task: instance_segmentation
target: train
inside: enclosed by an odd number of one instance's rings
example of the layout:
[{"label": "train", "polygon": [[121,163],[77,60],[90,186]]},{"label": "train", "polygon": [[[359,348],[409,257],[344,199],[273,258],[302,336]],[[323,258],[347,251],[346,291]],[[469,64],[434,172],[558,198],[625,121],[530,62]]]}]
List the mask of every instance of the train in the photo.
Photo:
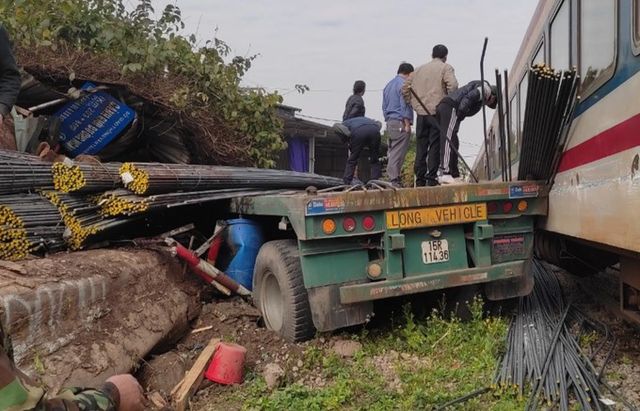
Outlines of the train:
[{"label": "train", "polygon": [[619,307],[624,317],[640,323],[640,0],[540,0],[536,8],[508,77],[508,92],[503,105],[509,113],[506,133],[510,155],[508,161],[500,161],[500,140],[497,132],[499,121],[495,114],[488,126],[487,148],[484,143],[473,166],[474,174],[485,180],[502,180],[504,167],[510,167],[512,176],[517,176],[525,110],[529,68],[535,65],[545,64],[556,70],[576,69],[581,77],[578,102],[575,108],[567,140],[549,192],[548,215],[537,223],[536,250],[538,256],[578,274],[589,274],[610,266],[620,271],[620,288]]}]

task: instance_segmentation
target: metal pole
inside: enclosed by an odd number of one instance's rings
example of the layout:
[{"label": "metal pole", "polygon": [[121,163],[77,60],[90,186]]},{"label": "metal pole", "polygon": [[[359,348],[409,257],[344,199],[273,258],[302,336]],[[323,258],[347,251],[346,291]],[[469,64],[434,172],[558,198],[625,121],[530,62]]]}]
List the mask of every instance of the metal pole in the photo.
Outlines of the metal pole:
[{"label": "metal pole", "polygon": [[308,142],[309,146],[309,161],[308,172],[311,173],[315,173],[315,148],[316,139],[315,137],[311,137]]},{"label": "metal pole", "polygon": [[[489,159],[488,144],[487,131],[486,108],[484,104],[482,105],[483,123],[484,143],[486,164],[487,178],[489,180],[491,180],[491,175],[490,170]],[[488,41],[488,37],[485,37],[482,51],[480,65],[481,81],[482,85],[481,89],[482,97],[482,102],[486,101],[484,93],[484,80],[485,82],[484,73],[484,60]]]},{"label": "metal pole", "polygon": [[507,153],[508,175],[508,181],[512,181],[511,158],[511,147],[512,137],[511,133],[512,129],[512,120],[511,105],[509,93],[508,78],[508,72],[505,68],[504,73],[504,94],[506,98],[506,127],[507,147],[506,145]]}]

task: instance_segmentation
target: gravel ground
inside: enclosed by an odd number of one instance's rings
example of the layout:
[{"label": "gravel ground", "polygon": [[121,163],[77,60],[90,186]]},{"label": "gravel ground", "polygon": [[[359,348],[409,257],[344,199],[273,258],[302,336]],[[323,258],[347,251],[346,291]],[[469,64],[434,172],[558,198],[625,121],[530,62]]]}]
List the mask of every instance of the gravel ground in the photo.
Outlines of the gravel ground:
[{"label": "gravel ground", "polygon": [[[590,317],[607,325],[611,333],[616,337],[617,342],[610,359],[605,368],[605,380],[628,401],[636,407],[640,406],[640,325],[634,325],[616,316],[615,312],[608,307],[605,301],[609,300],[618,302],[618,285],[617,270],[611,269],[592,277],[581,277],[575,276],[561,269],[553,267],[562,284],[566,297],[579,307]],[[594,363],[597,367],[601,367],[604,363],[611,346],[606,346],[604,350],[596,356]],[[626,409],[618,400],[616,409]],[[617,401],[611,394],[610,399]]]}]

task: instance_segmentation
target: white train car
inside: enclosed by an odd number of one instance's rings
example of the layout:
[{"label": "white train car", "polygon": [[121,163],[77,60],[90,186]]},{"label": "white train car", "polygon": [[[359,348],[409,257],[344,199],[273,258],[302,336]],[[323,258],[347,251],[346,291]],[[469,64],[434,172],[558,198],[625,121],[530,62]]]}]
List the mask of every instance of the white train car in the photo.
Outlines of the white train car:
[{"label": "white train car", "polygon": [[[510,113],[510,140],[512,176],[517,176],[519,152],[527,89],[527,68],[533,64],[544,63],[558,70],[576,67],[582,79],[579,103],[576,108],[568,139],[549,197],[548,218],[539,224],[540,234],[537,240],[537,251],[544,258],[582,272],[599,269],[619,261],[621,272],[621,307],[627,317],[640,321],[640,12],[640,0],[540,0],[509,75],[509,95],[504,105]],[[498,122],[494,117],[489,132],[489,162],[491,175],[487,177],[484,147],[480,153],[473,168],[485,179],[501,180],[498,142],[493,131]]]}]

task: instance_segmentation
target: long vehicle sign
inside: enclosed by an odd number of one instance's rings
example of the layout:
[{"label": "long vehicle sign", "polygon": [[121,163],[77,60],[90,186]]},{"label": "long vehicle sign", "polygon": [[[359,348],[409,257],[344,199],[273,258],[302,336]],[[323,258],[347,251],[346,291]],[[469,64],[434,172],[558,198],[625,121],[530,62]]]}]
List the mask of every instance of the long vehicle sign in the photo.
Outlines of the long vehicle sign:
[{"label": "long vehicle sign", "polygon": [[386,224],[388,229],[418,228],[420,227],[439,226],[487,220],[487,210],[486,203],[475,203],[473,204],[467,204],[425,208],[404,210],[395,210],[386,212]]}]

